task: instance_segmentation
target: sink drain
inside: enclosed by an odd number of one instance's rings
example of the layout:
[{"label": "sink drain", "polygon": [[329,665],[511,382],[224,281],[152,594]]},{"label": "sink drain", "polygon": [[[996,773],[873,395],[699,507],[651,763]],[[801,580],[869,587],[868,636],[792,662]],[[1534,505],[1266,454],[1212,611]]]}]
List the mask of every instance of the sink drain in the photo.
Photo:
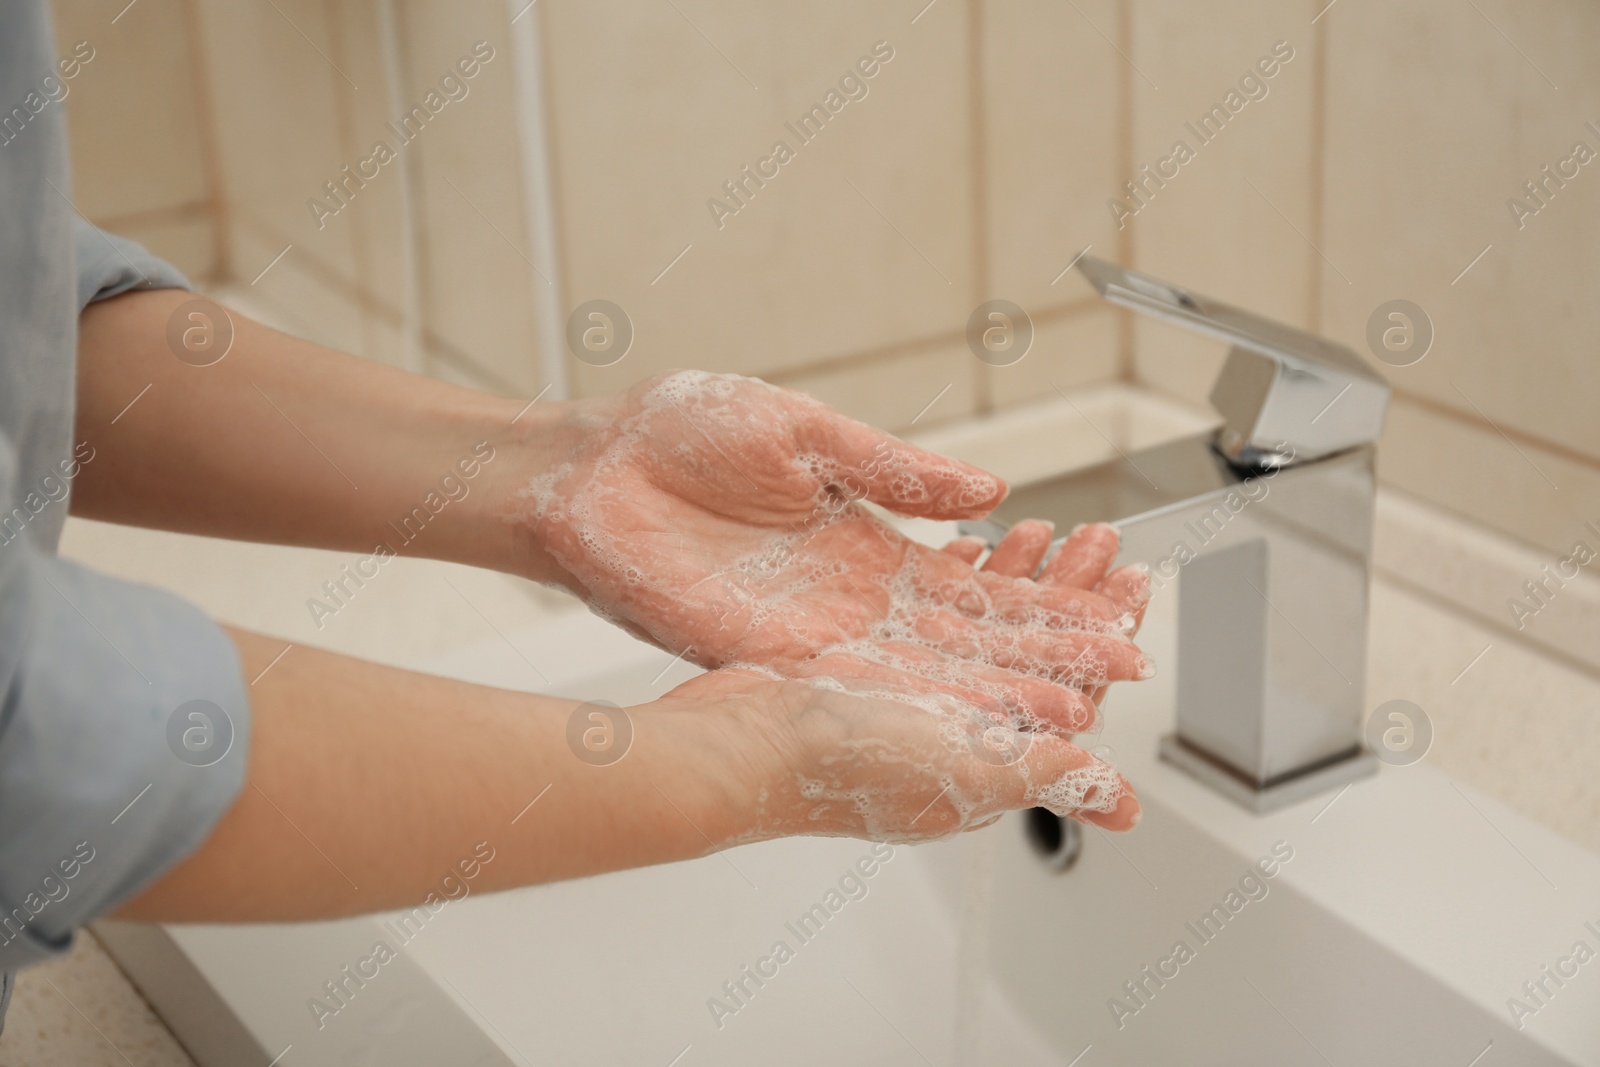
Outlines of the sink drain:
[{"label": "sink drain", "polygon": [[1078,858],[1082,848],[1082,827],[1075,821],[1057,816],[1046,808],[1036,807],[1025,811],[1023,823],[1025,836],[1035,853],[1049,870],[1060,872],[1071,868]]}]

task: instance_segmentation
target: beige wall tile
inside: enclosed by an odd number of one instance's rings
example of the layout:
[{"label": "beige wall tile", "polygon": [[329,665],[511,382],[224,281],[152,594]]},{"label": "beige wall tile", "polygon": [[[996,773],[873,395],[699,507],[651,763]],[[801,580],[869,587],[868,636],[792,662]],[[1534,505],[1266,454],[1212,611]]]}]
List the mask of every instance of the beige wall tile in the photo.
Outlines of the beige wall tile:
[{"label": "beige wall tile", "polygon": [[425,319],[431,331],[528,396],[542,387],[532,295],[535,286],[552,285],[555,266],[534,263],[523,194],[520,140],[514,100],[513,61],[505,3],[494,0],[477,0],[467,5],[413,5],[407,8],[406,36],[410,73],[408,91],[421,96],[462,59],[470,59],[477,41],[493,49],[493,56],[466,85],[468,95],[450,103],[417,139],[420,211],[425,230]]},{"label": "beige wall tile", "polygon": [[[344,120],[342,94],[357,92],[333,64],[337,38],[327,19],[328,6],[315,0],[276,0],[275,4],[239,4],[226,0],[196,0],[214,108],[218,149],[232,233],[245,226],[281,242],[262,258],[253,258],[240,241],[230,267],[235,276],[248,283],[286,243],[294,243],[294,254],[352,282],[360,276],[349,215],[325,219],[320,230],[307,203],[323,193],[323,183],[337,176],[341,167],[352,162],[340,127]],[[356,82],[363,92],[380,95],[382,84]]]},{"label": "beige wall tile", "polygon": [[1397,397],[1391,406],[1379,456],[1379,475],[1384,482],[1551,552],[1565,554],[1582,534],[1581,526],[1588,520],[1600,524],[1600,466],[1546,450],[1525,438],[1514,443],[1475,418],[1460,416],[1449,409]]},{"label": "beige wall tile", "polygon": [[[1312,286],[1321,262],[1307,240],[1316,241],[1313,178],[1314,7],[1299,0],[1228,0],[1201,5],[1135,4],[1131,58],[1141,73],[1131,81],[1133,96],[1132,168],[1157,167],[1181,140],[1195,153],[1162,188],[1150,181],[1147,201],[1128,223],[1133,232],[1133,267],[1295,325],[1313,325]],[[1134,318],[1135,371],[1140,382],[1203,403],[1224,349],[1189,333]],[[1227,105],[1227,97],[1279,41],[1286,41],[1294,56],[1264,83],[1266,96],[1245,102],[1217,134],[1205,129],[1206,143],[1191,130],[1214,105]]]},{"label": "beige wall tile", "polygon": [[[649,6],[547,0],[542,3],[554,119],[567,305],[603,296],[628,310],[638,336],[627,364],[629,376],[680,364],[760,374],[959,328],[970,308],[973,276],[968,143],[966,18],[963,4],[936,4],[913,25],[905,5],[840,3],[776,7],[696,0]],[[821,99],[877,40],[889,41],[895,56],[869,81],[867,97],[849,104],[808,144],[784,127]],[[719,230],[706,203],[743,167],[767,156],[781,138],[797,155]],[[573,381],[582,394],[613,387],[616,375],[575,363]]]},{"label": "beige wall tile", "polygon": [[[282,328],[301,337],[354,354],[366,354],[367,336],[353,286],[330,277],[328,267],[308,257],[297,256],[298,246],[283,256],[252,286],[246,278],[238,287],[281,319]],[[232,238],[239,261],[267,265],[282,250],[250,227],[235,228]]]},{"label": "beige wall tile", "polygon": [[[335,171],[369,157],[380,139],[394,148],[397,139],[385,126],[402,111],[391,92],[375,0],[326,5],[328,55],[362,90],[354,91],[337,75],[328,87],[336,153]],[[400,160],[380,166],[375,177],[363,178],[346,204],[317,231],[319,238],[337,231],[339,241],[348,243],[352,281],[369,301],[392,311],[396,322],[400,316],[403,270],[400,236],[405,219]],[[398,52],[404,53],[404,36],[397,21]],[[398,347],[388,346],[395,363],[401,362]],[[402,60],[402,91],[410,88]],[[344,176],[330,173],[319,180]]]},{"label": "beige wall tile", "polygon": [[210,201],[203,151],[188,21],[183,0],[147,0],[112,22],[118,7],[90,0],[54,0],[53,9],[59,55],[68,55],[77,41],[88,41],[94,56],[68,84],[67,109],[73,166],[74,202],[92,220],[154,212]]},{"label": "beige wall tile", "polygon": [[217,271],[215,226],[209,214],[196,213],[196,217],[124,223],[109,222],[104,225],[110,231],[138,242],[153,254],[173,264],[195,283],[214,277]]},{"label": "beige wall tile", "polygon": [[1186,406],[1116,382],[1080,387],[1031,404],[1019,405],[983,418],[917,430],[910,438],[923,446],[994,472],[1016,485],[1048,479],[1074,469],[1115,457],[1118,449],[1129,452],[1204,430],[1209,423]]},{"label": "beige wall tile", "polygon": [[1036,320],[1033,346],[1024,358],[1010,366],[985,368],[994,405],[1001,407],[1043,398],[1059,398],[1057,387],[1067,390],[1091,383],[1111,380],[1117,377],[1121,327],[1119,311],[1108,306],[1093,304],[1042,315]]},{"label": "beige wall tile", "polygon": [[782,385],[811,394],[854,418],[894,432],[904,432],[913,427],[927,427],[973,414],[976,407],[972,356],[963,342],[953,339],[904,354],[845,360],[831,366],[775,377]]},{"label": "beige wall tile", "polygon": [[982,4],[983,127],[981,155],[986,192],[988,297],[1006,298],[1032,311],[1094,297],[1077,272],[1060,273],[1085,246],[1093,245],[1093,255],[1120,261],[1121,236],[1105,204],[1128,176],[1121,173],[1123,82],[1132,71],[1118,53],[1121,21],[1115,0],[1065,4],[1048,0],[1007,0]]},{"label": "beige wall tile", "polygon": [[[1584,123],[1600,120],[1600,68],[1593,62],[1592,45],[1600,36],[1600,9],[1592,4],[1551,0],[1532,5],[1480,0],[1476,10],[1441,0],[1407,0],[1403,3],[1331,11],[1324,20],[1329,34],[1326,242],[1329,256],[1341,264],[1352,283],[1324,275],[1327,331],[1364,351],[1367,319],[1382,302],[1403,297],[1424,307],[1436,331],[1432,350],[1419,364],[1387,372],[1397,387],[1466,413],[1600,459],[1600,362],[1594,358],[1594,339],[1600,331],[1600,303],[1592,298],[1593,280],[1600,272],[1600,162],[1586,164],[1520,230],[1506,202],[1514,196],[1532,204],[1521,186],[1569,155],[1577,141],[1600,154],[1600,135]],[[1508,500],[1545,486],[1514,455],[1496,492]],[[1487,247],[1486,255],[1464,276],[1457,277]]]},{"label": "beige wall tile", "polygon": [[[391,89],[376,3],[335,5],[330,12],[335,62],[367,90],[338,94],[342,110],[338,133],[347,160],[367,159],[379,140],[396,150],[398,158],[380,167],[329,225],[348,228],[356,282],[367,301],[390,311],[396,324],[409,297],[405,275],[406,173],[411,177],[421,277],[417,299],[423,328],[458,353],[465,354],[520,390],[536,389],[535,325],[528,295],[537,276],[529,263],[506,7],[491,0],[455,5],[397,4],[396,36],[401,65],[397,97]],[[415,106],[424,105],[430,90],[446,103],[405,144],[391,126]],[[476,42],[487,43],[493,55],[471,79],[461,78],[454,65],[471,56]],[[381,358],[402,362],[398,335]],[[458,79],[441,92],[441,79],[448,74]]]}]

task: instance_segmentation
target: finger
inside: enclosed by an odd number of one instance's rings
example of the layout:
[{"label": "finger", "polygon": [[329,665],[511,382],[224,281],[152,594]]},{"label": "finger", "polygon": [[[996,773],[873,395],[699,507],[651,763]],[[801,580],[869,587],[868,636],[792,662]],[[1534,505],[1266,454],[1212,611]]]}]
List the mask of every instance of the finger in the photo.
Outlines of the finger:
[{"label": "finger", "polygon": [[1084,690],[1113,681],[1138,680],[1154,676],[1155,664],[1128,639],[1114,634],[1087,631],[1011,628],[967,619],[951,611],[927,611],[913,622],[918,637],[947,654],[1044,678]]},{"label": "finger", "polygon": [[943,547],[942,551],[961,560],[966,564],[974,566],[987,548],[987,541],[981,537],[971,536],[964,536],[952,541]]},{"label": "finger", "polygon": [[892,663],[847,652],[831,652],[797,664],[793,670],[794,675],[807,678],[825,678],[843,681],[865,681],[881,683],[913,693],[945,694],[984,710],[998,714],[1016,705],[999,699],[996,694],[988,693],[951,680],[948,676],[937,679],[904,669]]},{"label": "finger", "polygon": [[776,681],[779,677],[774,673],[745,666],[731,666],[720,668],[696,675],[675,686],[659,699],[664,700],[699,701],[709,697],[720,696],[731,678]]},{"label": "finger", "polygon": [[864,492],[867,499],[901,515],[947,520],[983,517],[1005,498],[1009,487],[998,477],[973,466],[912,445],[848,417],[806,397],[796,414],[799,443],[841,465],[841,489],[847,493]]},{"label": "finger", "polygon": [[1051,735],[1037,735],[1014,767],[995,767],[991,775],[1000,805],[1009,809],[1043,806],[1059,816],[1077,818],[1108,830],[1121,831],[1131,830],[1140,820],[1141,808],[1131,784],[1108,764],[1065,739]]},{"label": "finger", "polygon": [[1017,640],[991,642],[987,660],[995,665],[1042,677],[1083,690],[1091,690],[1110,682],[1142,680],[1155,676],[1155,664],[1131,641],[1111,635],[1077,632],[1056,633],[1040,632]]},{"label": "finger", "polygon": [[1087,626],[1104,629],[1117,629],[1131,625],[1131,620],[1123,621],[1127,611],[1091,590],[1051,586],[986,570],[976,572],[951,553],[930,550],[920,545],[912,545],[915,572],[914,593],[944,607],[949,607],[973,618],[983,618],[992,612],[1017,623],[1034,616],[1046,624],[1062,627]]},{"label": "finger", "polygon": [[993,550],[983,568],[987,572],[1016,578],[1031,579],[1038,571],[1039,566],[1048,550],[1053,534],[1053,525],[1046,521],[1029,519],[1018,522],[1008,530]]},{"label": "finger", "polygon": [[992,712],[1019,712],[1070,735],[1092,730],[1098,720],[1098,709],[1082,691],[1037,677],[979,663],[938,656],[915,644],[891,642],[873,646],[870,653],[831,653],[803,663],[796,672],[809,677],[857,678],[897,685],[918,693],[947,694]]},{"label": "finger", "polygon": [[[1086,628],[1130,632],[1133,624],[1132,614],[1123,606],[1096,592],[1068,587],[1056,587],[1024,579],[1010,579],[984,571],[979,573],[978,580],[989,594],[990,606],[999,617],[1015,622],[1032,622],[1052,628]],[[964,605],[959,601],[951,606],[961,609]]]},{"label": "finger", "polygon": [[1104,523],[1083,524],[1074,529],[1052,559],[1047,563],[1039,579],[1042,583],[1083,589],[1093,589],[1104,577],[1115,561],[1120,541],[1116,528]]},{"label": "finger", "polygon": [[1142,621],[1143,612],[1149,602],[1151,593],[1151,578],[1149,568],[1143,564],[1133,564],[1112,570],[1094,587],[1094,591]]}]

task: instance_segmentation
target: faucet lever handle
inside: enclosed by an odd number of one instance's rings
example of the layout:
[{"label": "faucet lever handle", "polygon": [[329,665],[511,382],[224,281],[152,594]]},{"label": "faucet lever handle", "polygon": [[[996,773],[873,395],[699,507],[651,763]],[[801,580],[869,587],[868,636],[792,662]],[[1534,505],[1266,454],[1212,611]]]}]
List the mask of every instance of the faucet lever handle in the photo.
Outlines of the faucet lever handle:
[{"label": "faucet lever handle", "polygon": [[1390,392],[1388,385],[1349,348],[1316,335],[1093,257],[1081,256],[1078,268],[1106,301],[1230,342],[1231,347],[1209,398],[1224,420],[1214,444],[1227,459],[1240,466],[1281,466],[1320,458],[1379,439]]}]

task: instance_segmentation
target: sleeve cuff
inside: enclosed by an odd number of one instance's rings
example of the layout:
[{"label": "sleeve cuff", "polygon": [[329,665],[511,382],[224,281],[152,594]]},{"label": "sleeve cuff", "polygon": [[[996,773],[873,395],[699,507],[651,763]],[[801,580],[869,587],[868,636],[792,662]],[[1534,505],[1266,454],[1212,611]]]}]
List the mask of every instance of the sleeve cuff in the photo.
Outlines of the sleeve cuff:
[{"label": "sleeve cuff", "polygon": [[77,271],[78,309],[80,313],[90,303],[112,297],[133,289],[190,289],[190,283],[176,268],[151,254],[136,242],[110,234],[75,216],[74,221],[74,240]]},{"label": "sleeve cuff", "polygon": [[77,565],[25,549],[31,559],[12,572],[6,612],[22,626],[0,624],[1,637],[18,641],[0,708],[0,971],[9,971],[67,949],[75,928],[118,907],[199,846],[246,782],[249,701],[235,647],[225,633],[199,610],[167,593],[98,575]]}]

